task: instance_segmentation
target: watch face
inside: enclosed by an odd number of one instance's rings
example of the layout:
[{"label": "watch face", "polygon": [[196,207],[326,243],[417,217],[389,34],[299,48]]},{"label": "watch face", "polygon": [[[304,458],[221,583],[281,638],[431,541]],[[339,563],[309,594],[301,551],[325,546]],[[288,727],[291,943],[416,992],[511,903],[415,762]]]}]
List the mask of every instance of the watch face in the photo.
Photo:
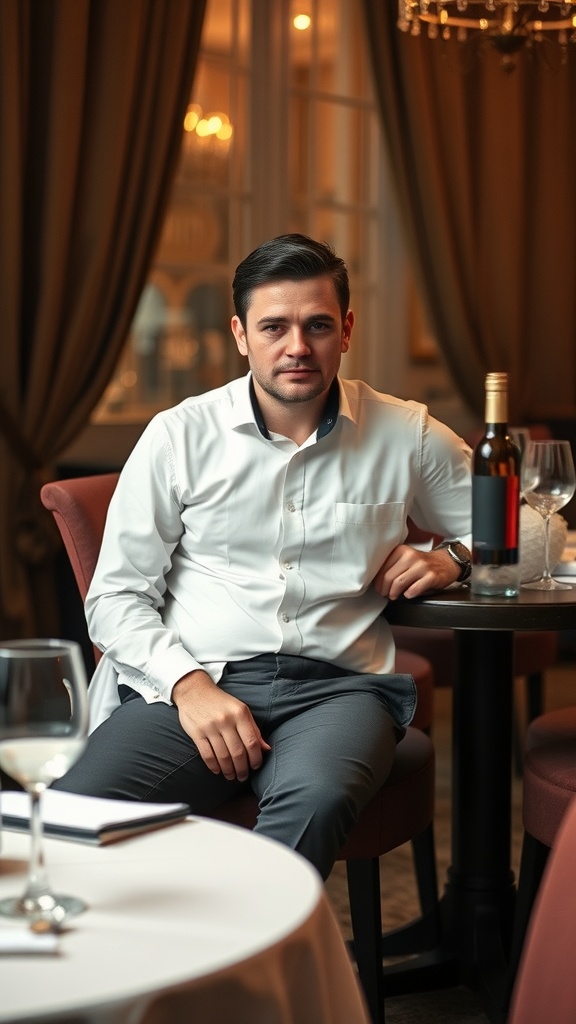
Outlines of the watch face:
[{"label": "watch face", "polygon": [[468,551],[464,545],[460,542],[450,543],[450,549],[457,559],[463,561],[461,562],[468,563],[470,560],[470,555]]}]

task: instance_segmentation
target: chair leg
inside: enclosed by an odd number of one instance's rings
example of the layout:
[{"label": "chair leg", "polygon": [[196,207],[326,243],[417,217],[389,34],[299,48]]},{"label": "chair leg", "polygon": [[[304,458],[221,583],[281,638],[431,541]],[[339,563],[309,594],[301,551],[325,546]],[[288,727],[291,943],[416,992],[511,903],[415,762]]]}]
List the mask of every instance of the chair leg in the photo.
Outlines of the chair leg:
[{"label": "chair leg", "polygon": [[543,713],[544,705],[544,677],[542,673],[532,673],[527,676],[526,681],[526,695],[527,721],[530,722]]},{"label": "chair leg", "polygon": [[513,714],[513,721],[512,725],[513,729],[512,741],[513,761],[513,765],[514,773],[517,778],[522,778],[524,761],[524,727],[517,707],[515,707]]},{"label": "chair leg", "polygon": [[422,917],[438,909],[438,884],[434,832],[432,823],[420,834],[412,839],[412,852]]},{"label": "chair leg", "polygon": [[412,840],[412,853],[421,912],[421,916],[409,922],[387,931],[382,935],[382,953],[384,958],[402,956],[410,956],[437,948],[440,938],[440,905],[438,899],[437,872],[433,822],[426,829]]},{"label": "chair leg", "polygon": [[518,886],[509,967],[509,995],[511,995],[534,902],[550,851],[548,847],[530,834],[525,832],[523,841],[518,881]]},{"label": "chair leg", "polygon": [[353,950],[359,975],[373,1024],[385,1024],[384,995],[384,978],[381,948],[382,938],[381,896],[380,885],[380,867],[378,858],[362,860],[347,860],[346,865],[353,940]]},{"label": "chair leg", "polygon": [[[528,724],[542,714],[544,706],[544,673],[537,672],[527,675],[525,680],[526,694],[526,720]],[[516,709],[513,721],[513,753],[514,769],[516,777],[522,777],[524,757],[524,730],[520,720],[518,709]]]}]

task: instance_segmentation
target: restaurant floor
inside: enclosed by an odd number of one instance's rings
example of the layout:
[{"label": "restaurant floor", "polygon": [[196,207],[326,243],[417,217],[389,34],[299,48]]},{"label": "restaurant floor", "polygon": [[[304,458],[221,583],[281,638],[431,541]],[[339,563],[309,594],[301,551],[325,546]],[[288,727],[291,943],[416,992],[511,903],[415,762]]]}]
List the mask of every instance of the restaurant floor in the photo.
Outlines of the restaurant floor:
[{"label": "restaurant floor", "polygon": [[[386,1024],[487,1024],[488,1019],[474,993],[464,988],[437,991],[392,997],[386,1001]],[[450,802],[451,690],[439,687],[435,692],[435,707],[433,736],[437,757],[437,776],[435,830],[440,888],[442,888],[450,856]],[[409,844],[381,859],[382,905],[384,928],[394,927],[417,916],[418,908]],[[576,703],[576,657],[574,653],[546,675],[545,710]],[[344,865],[339,862],[326,883],[327,892],[346,939],[351,936]],[[522,836],[521,821],[521,780],[514,776],[513,787],[513,832],[512,853],[514,870],[517,871]],[[516,680],[516,707],[522,723],[524,708],[522,680]]]}]

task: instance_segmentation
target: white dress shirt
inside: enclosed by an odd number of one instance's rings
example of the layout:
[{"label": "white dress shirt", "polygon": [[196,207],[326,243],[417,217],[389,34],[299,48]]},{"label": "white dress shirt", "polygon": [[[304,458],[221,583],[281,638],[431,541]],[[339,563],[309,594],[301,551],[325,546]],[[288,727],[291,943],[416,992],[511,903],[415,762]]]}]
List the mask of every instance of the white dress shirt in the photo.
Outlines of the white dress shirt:
[{"label": "white dress shirt", "polygon": [[110,505],[100,557],[85,604],[90,636],[104,653],[90,686],[93,729],[119,704],[117,685],[124,682],[149,700],[169,701],[173,686],[186,672],[202,667],[218,682],[225,664],[265,653],[304,655],[360,672],[385,673],[394,671],[394,646],[389,626],[381,615],[387,601],[370,584],[391,550],[406,539],[408,515],[420,527],[451,539],[469,540],[471,510],[469,448],[450,430],[429,415],[425,406],[378,393],[361,381],[339,380],[339,411],[321,438],[315,432],[301,446],[280,435],[263,436],[254,416],[249,374],[218,389],[189,399],[152,419],[126,463]]}]

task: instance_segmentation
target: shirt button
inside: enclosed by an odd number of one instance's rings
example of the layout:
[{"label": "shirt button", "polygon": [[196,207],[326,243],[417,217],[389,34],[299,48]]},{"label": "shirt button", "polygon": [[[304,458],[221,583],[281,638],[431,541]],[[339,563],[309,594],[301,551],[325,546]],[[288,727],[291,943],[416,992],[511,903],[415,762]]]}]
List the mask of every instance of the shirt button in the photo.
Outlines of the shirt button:
[{"label": "shirt button", "polygon": [[282,616],[282,620],[286,623],[288,623],[290,621],[289,616],[285,613],[283,613]]},{"label": "shirt button", "polygon": [[289,570],[293,567],[292,566],[290,562],[286,562],[283,564],[283,568],[287,570]]},{"label": "shirt button", "polygon": [[293,502],[289,500],[286,504],[286,509],[290,512],[294,512],[296,508]]}]

